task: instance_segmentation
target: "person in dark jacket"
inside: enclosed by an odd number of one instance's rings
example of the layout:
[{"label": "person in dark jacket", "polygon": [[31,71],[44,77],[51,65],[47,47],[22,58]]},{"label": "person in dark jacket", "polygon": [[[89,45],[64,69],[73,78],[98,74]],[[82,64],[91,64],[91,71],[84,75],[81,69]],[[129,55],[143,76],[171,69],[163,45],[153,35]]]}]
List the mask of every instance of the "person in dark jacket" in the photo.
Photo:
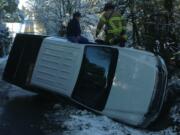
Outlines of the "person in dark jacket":
[{"label": "person in dark jacket", "polygon": [[79,12],[75,12],[73,15],[73,19],[70,20],[67,27],[67,39],[72,42],[77,43],[89,43],[88,39],[82,36],[81,35],[80,21],[79,23],[81,15]]}]

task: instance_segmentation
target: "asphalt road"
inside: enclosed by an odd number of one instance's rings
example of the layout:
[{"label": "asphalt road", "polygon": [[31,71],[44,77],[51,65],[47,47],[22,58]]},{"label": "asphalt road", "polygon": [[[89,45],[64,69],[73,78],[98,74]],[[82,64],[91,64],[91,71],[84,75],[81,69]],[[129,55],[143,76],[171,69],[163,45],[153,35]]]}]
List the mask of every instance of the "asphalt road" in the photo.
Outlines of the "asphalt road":
[{"label": "asphalt road", "polygon": [[[49,126],[52,125],[48,120],[47,121],[45,115],[51,110],[56,102],[35,94],[24,91],[20,88],[11,85],[5,82],[0,79],[0,135],[44,135],[46,131],[51,130],[56,127]],[[5,63],[4,63],[0,65],[0,76],[2,76],[3,71]]]}]

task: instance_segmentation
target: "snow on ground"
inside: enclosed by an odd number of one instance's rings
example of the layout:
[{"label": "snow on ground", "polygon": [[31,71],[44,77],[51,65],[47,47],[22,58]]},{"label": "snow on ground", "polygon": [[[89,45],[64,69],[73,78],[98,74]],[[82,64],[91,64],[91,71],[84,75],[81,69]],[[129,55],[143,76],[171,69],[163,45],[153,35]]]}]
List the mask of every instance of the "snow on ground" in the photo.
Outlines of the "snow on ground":
[{"label": "snow on ground", "polygon": [[170,80],[168,85],[170,86],[168,87],[172,87],[170,88],[174,90],[172,91],[178,94],[179,93],[180,95],[180,79],[176,76],[174,77]]},{"label": "snow on ground", "polygon": [[19,97],[22,96],[20,97],[25,96],[30,96],[37,95],[37,94],[30,92],[26,90],[24,90],[14,85],[11,85],[9,86],[10,88],[9,87],[10,91],[8,94],[8,97],[9,99],[13,99],[15,97]]},{"label": "snow on ground", "polygon": [[[174,128],[170,127],[164,130],[156,132],[153,132],[145,130],[137,129],[130,127],[118,122],[114,121],[109,118],[105,116],[99,115],[97,115],[91,112],[84,110],[80,110],[74,107],[70,106],[66,106],[59,104],[55,104],[57,105],[54,105],[53,111],[45,115],[46,118],[53,123],[59,125],[60,127],[59,126],[60,131],[52,132],[48,132],[45,134],[50,135],[176,135],[179,133],[175,133]],[[177,108],[175,107],[172,111],[172,115],[176,120],[179,119],[179,115],[175,113]],[[63,121],[62,117],[64,117]]]},{"label": "snow on ground", "polygon": [[7,55],[6,57],[0,58],[0,64],[6,61],[7,61],[8,57]]},{"label": "snow on ground", "polygon": [[[179,103],[172,107],[170,113],[170,117],[172,118],[173,122],[179,124],[180,126],[180,101]],[[180,99],[179,98],[179,100],[180,100]]]},{"label": "snow on ground", "polygon": [[[46,128],[42,126],[42,130],[44,131],[45,135],[176,135],[180,134],[175,131],[175,128],[179,128],[178,125],[180,125],[180,100],[178,100],[178,101],[171,109],[170,114],[169,114],[173,121],[178,126],[173,126],[168,128],[161,131],[154,132],[146,130],[132,128],[119,122],[114,121],[109,118],[105,116],[95,114],[86,110],[82,110],[77,108],[76,107],[71,105],[67,105],[66,103],[56,103],[48,113],[47,111],[44,115],[44,119],[48,120],[51,126],[52,126],[52,130]],[[22,91],[22,89],[12,85],[6,85],[4,86],[9,87],[10,91],[8,95],[9,98],[12,98],[29,94],[28,92]],[[9,89],[7,88],[1,88],[0,86],[0,93],[1,95],[1,90],[5,89]],[[3,111],[3,110],[0,106],[0,115]],[[0,62],[1,64],[1,60],[0,58]]]}]

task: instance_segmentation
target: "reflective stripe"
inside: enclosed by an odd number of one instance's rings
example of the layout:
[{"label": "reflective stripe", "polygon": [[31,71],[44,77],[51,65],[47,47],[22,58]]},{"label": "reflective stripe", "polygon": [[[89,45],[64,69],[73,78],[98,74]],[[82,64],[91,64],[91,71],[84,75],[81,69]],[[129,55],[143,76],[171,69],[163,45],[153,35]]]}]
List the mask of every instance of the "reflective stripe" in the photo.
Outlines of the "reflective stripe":
[{"label": "reflective stripe", "polygon": [[128,38],[128,36],[127,35],[123,35],[123,37],[126,41]]},{"label": "reflective stripe", "polygon": [[117,20],[121,21],[122,19],[122,18],[118,16],[114,16],[109,19]]},{"label": "reflective stripe", "polygon": [[122,21],[121,17],[112,17],[108,20],[110,21],[108,22],[111,28],[112,29],[108,30],[108,33],[120,33],[123,29],[122,22],[120,21]]},{"label": "reflective stripe", "polygon": [[108,33],[113,33],[111,34],[118,33],[119,33],[123,30],[119,29],[115,29],[113,30],[108,30]]}]

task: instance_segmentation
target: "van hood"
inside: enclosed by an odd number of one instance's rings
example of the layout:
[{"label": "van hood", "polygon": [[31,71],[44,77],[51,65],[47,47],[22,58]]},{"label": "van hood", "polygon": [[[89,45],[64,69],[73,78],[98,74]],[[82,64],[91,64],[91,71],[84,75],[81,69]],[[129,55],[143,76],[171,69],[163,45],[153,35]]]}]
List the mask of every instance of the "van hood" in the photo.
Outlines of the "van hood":
[{"label": "van hood", "polygon": [[[156,84],[156,78],[157,72],[158,72],[156,67],[157,63],[157,58],[153,54],[146,52],[139,51],[134,49],[119,49],[119,55],[117,65],[113,82],[110,94],[105,108],[105,112],[109,114],[113,117],[117,117],[117,116],[121,115],[122,119],[125,118],[126,121],[128,117],[129,121],[135,121],[136,117],[134,118],[130,118],[125,115],[132,114],[138,118],[141,115],[145,114],[148,110],[153,94],[154,88]],[[119,102],[113,102],[115,101],[121,101]]]}]

